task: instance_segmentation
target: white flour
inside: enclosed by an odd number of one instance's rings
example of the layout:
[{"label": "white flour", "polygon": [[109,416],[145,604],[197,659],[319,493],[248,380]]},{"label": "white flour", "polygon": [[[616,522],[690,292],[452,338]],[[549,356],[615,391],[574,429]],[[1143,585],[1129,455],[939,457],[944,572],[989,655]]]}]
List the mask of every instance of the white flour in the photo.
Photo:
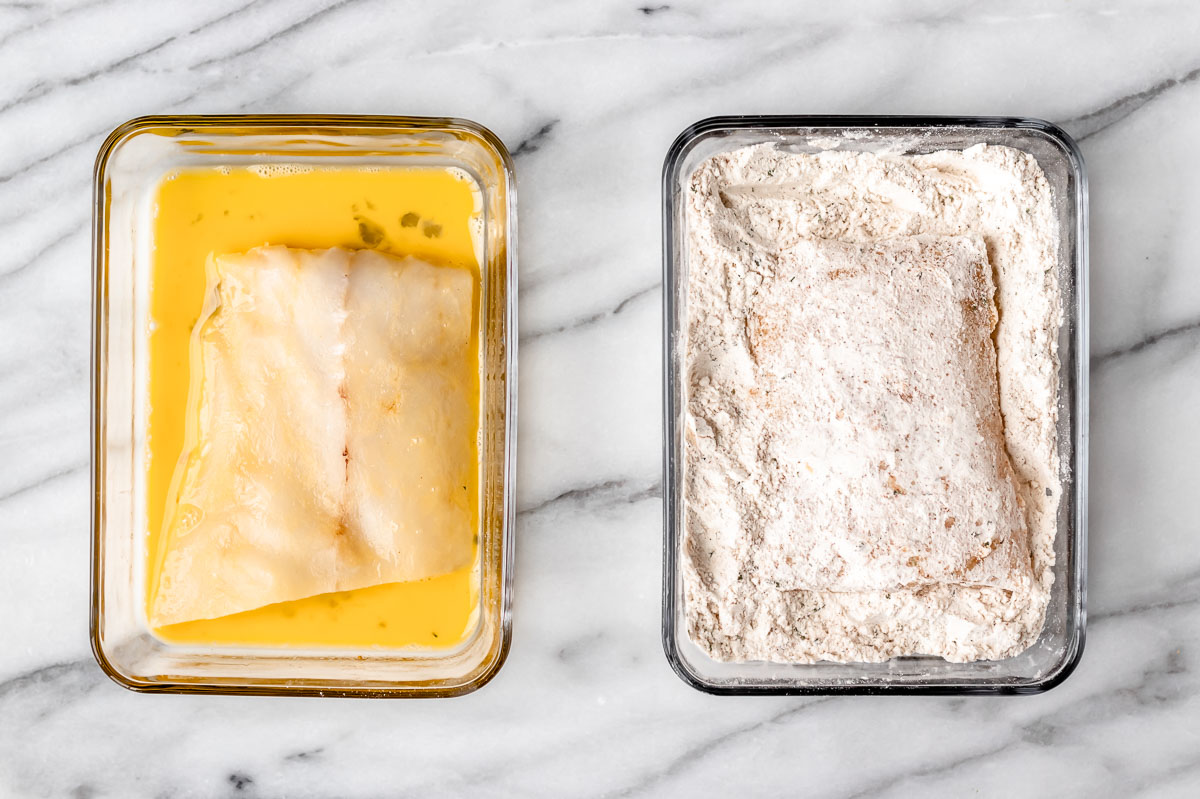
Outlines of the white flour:
[{"label": "white flour", "polygon": [[1048,184],[1033,158],[1010,148],[981,146],[912,157],[835,152],[799,156],[761,145],[711,157],[692,176],[688,198],[687,393],[684,462],[686,620],[691,638],[717,660],[876,661],[907,654],[939,655],[953,661],[1004,658],[1029,646],[1041,631],[1051,583],[1059,484],[1056,446],[1057,332],[1061,319],[1056,270],[1058,232]]}]

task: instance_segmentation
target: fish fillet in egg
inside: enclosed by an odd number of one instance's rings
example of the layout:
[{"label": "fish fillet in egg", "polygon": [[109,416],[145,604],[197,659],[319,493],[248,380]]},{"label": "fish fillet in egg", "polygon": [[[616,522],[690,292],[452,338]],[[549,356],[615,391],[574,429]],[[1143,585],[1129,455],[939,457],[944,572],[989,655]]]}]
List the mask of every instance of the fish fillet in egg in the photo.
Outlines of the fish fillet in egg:
[{"label": "fish fillet in egg", "polygon": [[465,566],[473,556],[474,519],[468,493],[475,490],[477,412],[472,403],[477,366],[470,356],[474,278],[469,270],[343,249],[316,251],[266,247],[212,259],[208,267],[210,295],[192,337],[188,432],[169,503],[159,582],[151,605],[152,626],[220,616],[322,593],[435,576]]}]

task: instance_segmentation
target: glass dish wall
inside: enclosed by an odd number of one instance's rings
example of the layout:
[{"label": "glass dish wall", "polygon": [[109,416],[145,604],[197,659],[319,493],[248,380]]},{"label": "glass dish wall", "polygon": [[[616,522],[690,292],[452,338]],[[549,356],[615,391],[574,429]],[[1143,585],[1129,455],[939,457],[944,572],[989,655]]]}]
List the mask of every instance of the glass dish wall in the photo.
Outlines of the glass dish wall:
[{"label": "glass dish wall", "polygon": [[[486,129],[465,120],[391,117],[229,117],[142,117],[117,128],[100,149],[94,178],[92,486],[93,490],[91,638],[98,662],[113,679],[135,690],[387,696],[446,696],[468,692],[487,682],[503,664],[510,641],[515,425],[516,270],[515,195],[511,160],[502,143]],[[264,164],[365,167],[456,167],[467,172],[482,190],[481,310],[477,319],[480,344],[480,477],[478,621],[472,634],[454,649],[324,649],[207,647],[166,644],[149,631],[143,600],[146,576],[146,450],[148,301],[155,189],[165,174],[181,167]]]}]

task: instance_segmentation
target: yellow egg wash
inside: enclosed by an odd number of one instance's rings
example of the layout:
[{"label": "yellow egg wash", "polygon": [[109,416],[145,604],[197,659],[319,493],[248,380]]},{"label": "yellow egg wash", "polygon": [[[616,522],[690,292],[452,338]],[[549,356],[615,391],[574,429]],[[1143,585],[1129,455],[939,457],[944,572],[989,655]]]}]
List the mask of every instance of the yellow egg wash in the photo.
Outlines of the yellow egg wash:
[{"label": "yellow egg wash", "polygon": [[[273,167],[221,167],[180,169],[166,176],[157,190],[150,300],[146,606],[150,604],[161,567],[163,530],[172,479],[184,445],[189,383],[189,343],[206,298],[205,264],[210,255],[240,253],[265,244],[310,249],[340,247],[375,249],[397,255],[412,255],[434,263],[469,267],[475,276],[477,307],[479,275],[473,228],[480,218],[477,187],[461,173],[439,168],[365,168]],[[477,623],[478,567],[468,567],[434,578],[326,594],[276,604],[220,618],[186,622],[158,628],[154,633],[168,642],[250,646],[273,645],[333,647],[451,647],[463,641]],[[470,351],[478,355],[478,331],[474,332]],[[478,408],[478,383],[470,407]],[[468,495],[478,497],[477,478]]]}]

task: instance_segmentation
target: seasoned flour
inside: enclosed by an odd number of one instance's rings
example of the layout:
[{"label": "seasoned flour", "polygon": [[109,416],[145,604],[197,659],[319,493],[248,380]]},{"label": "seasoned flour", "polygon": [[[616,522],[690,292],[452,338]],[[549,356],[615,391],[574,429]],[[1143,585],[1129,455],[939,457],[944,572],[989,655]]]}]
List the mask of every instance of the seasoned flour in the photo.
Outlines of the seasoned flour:
[{"label": "seasoned flour", "polygon": [[1007,658],[1032,644],[1042,627],[1051,584],[1059,486],[1056,444],[1057,336],[1061,315],[1056,272],[1058,231],[1047,181],[1033,158],[1010,148],[987,146],[908,157],[841,152],[799,155],[762,145],[712,156],[693,173],[689,189],[684,490],[686,620],[691,638],[718,660],[876,661],[907,654],[939,655],[953,661]]}]

